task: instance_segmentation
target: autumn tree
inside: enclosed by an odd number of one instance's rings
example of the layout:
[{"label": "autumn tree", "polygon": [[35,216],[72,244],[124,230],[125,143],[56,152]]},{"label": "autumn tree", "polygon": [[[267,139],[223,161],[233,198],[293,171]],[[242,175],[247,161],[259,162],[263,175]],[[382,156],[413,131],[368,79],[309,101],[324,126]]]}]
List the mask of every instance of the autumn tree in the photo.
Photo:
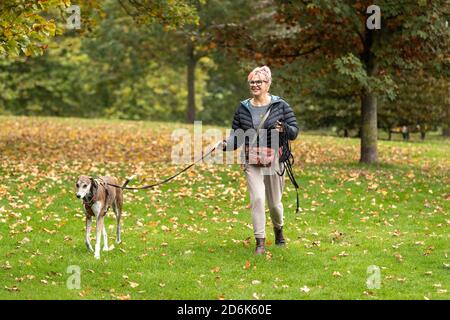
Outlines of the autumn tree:
[{"label": "autumn tree", "polygon": [[0,57],[13,57],[18,56],[22,53],[28,56],[39,55],[43,53],[46,46],[47,39],[56,35],[57,27],[54,19],[49,18],[41,13],[52,9],[56,9],[67,6],[69,1],[60,0],[44,1],[10,0],[3,0],[0,4]]},{"label": "autumn tree", "polygon": [[[448,71],[448,62],[445,58],[449,42],[449,30],[445,24],[449,15],[449,5],[447,1],[379,1],[375,8],[370,1],[324,1],[318,0],[288,1],[276,0],[274,4],[272,16],[278,27],[271,32],[269,28],[264,36],[255,42],[260,43],[261,61],[274,65],[285,65],[299,58],[303,58],[313,65],[317,65],[317,69],[313,72],[316,77],[326,77],[330,73],[344,76],[351,84],[359,98],[361,107],[361,150],[360,161],[366,163],[374,163],[378,161],[377,143],[377,99],[381,96],[395,97],[395,84],[392,76],[401,77],[403,70],[414,71],[424,70],[442,75]],[[325,63],[313,64],[317,59]],[[302,76],[302,71],[297,71],[297,76]],[[344,90],[348,90],[348,84]]]},{"label": "autumn tree", "polygon": [[[174,61],[180,61],[185,64],[186,68],[187,97],[186,110],[186,122],[193,122],[196,118],[196,81],[195,77],[197,65],[201,59],[214,53],[220,43],[215,39],[216,32],[248,16],[248,2],[241,0],[234,1],[202,0],[197,0],[193,1],[179,1],[179,9],[174,6],[170,6],[175,10],[192,14],[191,18],[183,23],[173,26],[166,25],[163,20],[161,32],[157,32],[157,27],[153,26],[155,32],[154,36],[160,38],[160,43],[165,46],[165,50],[171,52],[170,56],[166,56]],[[124,0],[120,2],[126,12],[136,20],[139,24],[152,24],[152,20],[148,20],[149,16],[147,8],[155,1],[126,1]]]},{"label": "autumn tree", "polygon": [[[187,121],[192,122],[195,115],[195,66],[202,55],[196,54],[194,45],[195,35],[191,30],[199,26],[198,6],[202,4],[195,2],[193,6],[188,1],[178,0],[173,3],[169,3],[165,1],[129,0],[118,0],[122,7],[129,16],[133,17],[138,24],[143,25],[152,25],[156,21],[160,23],[166,35],[156,34],[167,47],[167,50],[171,50],[171,47],[184,48],[184,55],[187,67],[187,80],[188,86],[187,109]],[[171,57],[176,59],[179,54],[179,50],[174,50],[175,56]],[[165,14],[159,11],[161,7],[166,7]],[[182,26],[187,32],[179,31]],[[175,38],[181,34],[181,39]]]}]

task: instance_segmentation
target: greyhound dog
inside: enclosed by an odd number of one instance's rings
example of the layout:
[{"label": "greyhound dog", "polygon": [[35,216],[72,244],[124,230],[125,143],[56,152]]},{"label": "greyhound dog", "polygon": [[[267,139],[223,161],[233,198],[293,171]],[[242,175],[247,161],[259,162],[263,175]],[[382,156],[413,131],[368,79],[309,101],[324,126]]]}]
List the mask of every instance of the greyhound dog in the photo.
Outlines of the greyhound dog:
[{"label": "greyhound dog", "polygon": [[[76,182],[76,188],[77,190],[76,197],[83,200],[83,206],[86,217],[86,226],[85,243],[89,251],[94,251],[94,255],[96,259],[100,259],[100,253],[101,235],[103,231],[104,242],[103,251],[109,251],[106,229],[104,223],[104,218],[111,205],[116,217],[117,226],[116,229],[116,244],[121,243],[120,232],[120,221],[122,213],[123,199],[123,194],[122,189],[110,186],[109,184],[118,185],[118,179],[108,176],[99,177],[95,179],[89,176],[81,175]],[[91,246],[90,238],[92,219],[95,215],[96,221],[96,238],[95,251]],[[126,187],[133,177],[127,179],[121,187]]]}]

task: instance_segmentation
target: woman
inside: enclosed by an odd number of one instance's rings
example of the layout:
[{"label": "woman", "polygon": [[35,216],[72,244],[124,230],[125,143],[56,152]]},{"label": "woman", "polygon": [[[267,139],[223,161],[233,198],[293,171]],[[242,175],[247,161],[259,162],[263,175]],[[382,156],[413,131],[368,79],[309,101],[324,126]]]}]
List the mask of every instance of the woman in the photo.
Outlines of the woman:
[{"label": "woman", "polygon": [[[248,76],[248,83],[252,97],[241,102],[234,116],[232,127],[233,131],[229,138],[221,143],[223,151],[234,150],[245,142],[246,160],[251,152],[251,141],[237,138],[236,130],[241,129],[245,131],[251,129],[256,130],[270,108],[270,112],[263,123],[262,128],[267,130],[267,147],[271,148],[271,130],[276,130],[280,133],[285,131],[289,140],[293,140],[297,137],[299,129],[293,110],[284,100],[279,97],[269,94],[270,87],[272,79],[269,67],[263,66],[254,69]],[[267,198],[275,235],[275,245],[285,246],[285,240],[283,234],[283,205],[281,200],[284,186],[284,175],[280,176],[275,170],[267,171],[267,168],[256,163],[247,162],[244,168],[250,197],[253,228],[256,241],[256,254],[263,254],[265,250],[265,225],[266,221],[265,212],[265,199]],[[277,157],[272,161],[277,162]],[[274,136],[279,138],[279,134]],[[278,151],[273,154],[278,155]]]}]

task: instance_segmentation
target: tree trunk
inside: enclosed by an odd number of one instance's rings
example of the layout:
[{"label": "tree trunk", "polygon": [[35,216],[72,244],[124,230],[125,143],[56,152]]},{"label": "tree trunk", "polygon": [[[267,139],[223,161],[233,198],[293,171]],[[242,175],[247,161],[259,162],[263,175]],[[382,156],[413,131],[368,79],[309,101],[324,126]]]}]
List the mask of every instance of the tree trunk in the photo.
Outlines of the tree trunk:
[{"label": "tree trunk", "polygon": [[190,42],[187,47],[187,83],[188,87],[187,108],[187,117],[186,119],[188,123],[193,123],[195,119],[195,113],[196,109],[195,100],[195,72],[197,60],[194,54],[194,45]]},{"label": "tree trunk", "polygon": [[450,85],[448,89],[449,96],[448,94],[448,103],[446,111],[446,125],[443,129],[443,136],[450,137]]},{"label": "tree trunk", "polygon": [[388,140],[391,141],[392,139],[392,133],[391,129],[388,129]]},{"label": "tree trunk", "polygon": [[[377,141],[377,100],[374,92],[368,88],[364,88],[362,92],[361,99],[361,149],[360,162],[370,164],[378,162]],[[377,70],[376,58],[372,50],[375,35],[373,30],[365,29],[364,48],[361,59],[364,64],[368,76],[372,76],[376,74]]]},{"label": "tree trunk", "polygon": [[361,98],[361,114],[362,118],[361,129],[361,153],[360,162],[370,164],[378,162],[377,141],[377,100],[374,93],[368,92],[364,92]]},{"label": "tree trunk", "polygon": [[421,137],[421,140],[425,140],[426,134],[426,132],[425,131],[421,131],[420,133]]}]

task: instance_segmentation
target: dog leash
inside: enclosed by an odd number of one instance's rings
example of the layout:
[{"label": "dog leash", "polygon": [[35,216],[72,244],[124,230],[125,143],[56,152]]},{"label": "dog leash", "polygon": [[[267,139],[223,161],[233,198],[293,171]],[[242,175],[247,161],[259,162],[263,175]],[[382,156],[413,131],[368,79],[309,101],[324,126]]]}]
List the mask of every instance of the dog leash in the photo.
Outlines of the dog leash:
[{"label": "dog leash", "polygon": [[290,180],[295,187],[296,195],[296,213],[299,213],[300,209],[299,196],[299,186],[295,178],[293,170],[294,158],[291,149],[290,142],[288,138],[287,131],[287,125],[283,122],[283,126],[284,130],[281,133],[281,144],[282,154],[279,160],[283,167],[281,173],[276,172],[280,177],[286,172]]},{"label": "dog leash", "polygon": [[196,164],[201,161],[213,152],[217,147],[217,145],[222,141],[219,141],[212,149],[205,154],[199,159],[188,166],[176,174],[164,180],[154,184],[142,186],[140,187],[133,187],[121,186],[109,183],[105,183],[112,187],[119,188],[125,190],[142,190],[149,189],[154,187],[168,182],[176,177],[189,169]]}]

